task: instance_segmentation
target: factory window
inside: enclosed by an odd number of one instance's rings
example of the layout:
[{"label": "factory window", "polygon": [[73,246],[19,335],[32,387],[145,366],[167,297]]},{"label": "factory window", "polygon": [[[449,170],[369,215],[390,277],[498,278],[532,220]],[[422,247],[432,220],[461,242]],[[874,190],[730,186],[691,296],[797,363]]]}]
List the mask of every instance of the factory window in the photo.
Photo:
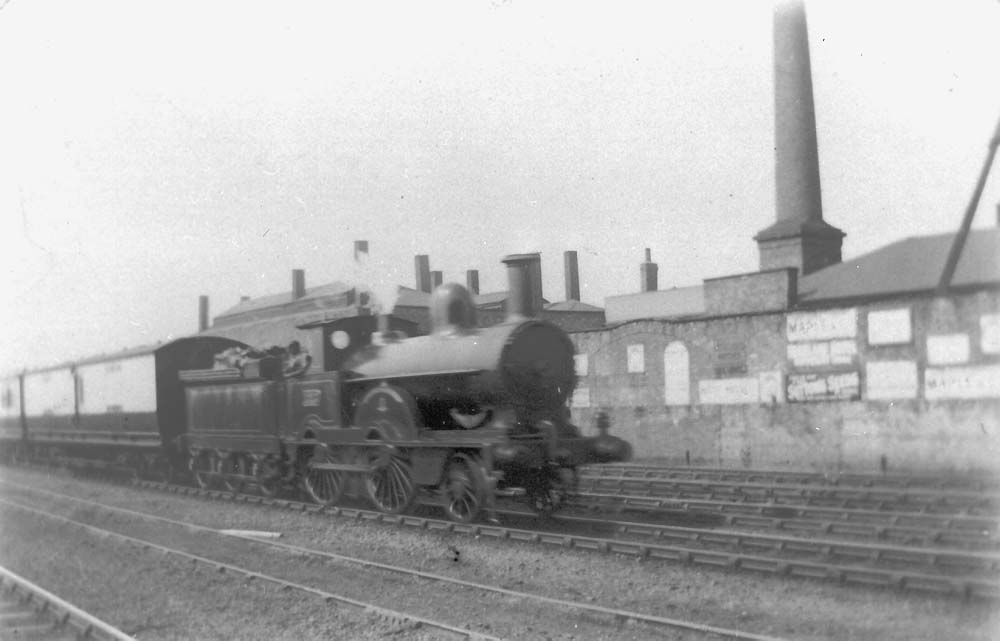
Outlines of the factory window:
[{"label": "factory window", "polygon": [[679,341],[673,341],[664,349],[664,396],[666,405],[690,405],[690,377],[689,354],[685,345]]}]

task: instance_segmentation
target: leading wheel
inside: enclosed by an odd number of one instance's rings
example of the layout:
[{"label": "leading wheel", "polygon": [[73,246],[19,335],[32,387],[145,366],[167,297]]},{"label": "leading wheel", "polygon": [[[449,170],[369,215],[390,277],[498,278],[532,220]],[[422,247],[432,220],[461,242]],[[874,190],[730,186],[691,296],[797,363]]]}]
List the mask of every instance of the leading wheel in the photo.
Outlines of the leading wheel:
[{"label": "leading wheel", "polygon": [[487,481],[483,467],[476,458],[463,454],[456,454],[450,460],[447,466],[442,488],[445,499],[444,507],[448,518],[454,521],[465,523],[473,521],[486,503]]},{"label": "leading wheel", "polygon": [[337,464],[341,462],[336,453],[326,446],[317,446],[307,464],[302,477],[302,486],[309,498],[316,503],[326,505],[334,505],[339,501],[344,492],[345,482],[344,472],[336,470],[324,469],[325,465]]},{"label": "leading wheel", "polygon": [[410,462],[403,451],[393,446],[383,445],[371,451],[368,456],[368,462],[371,469],[367,474],[365,485],[370,500],[380,511],[392,514],[402,513],[413,503],[417,493],[417,487],[414,482]]}]

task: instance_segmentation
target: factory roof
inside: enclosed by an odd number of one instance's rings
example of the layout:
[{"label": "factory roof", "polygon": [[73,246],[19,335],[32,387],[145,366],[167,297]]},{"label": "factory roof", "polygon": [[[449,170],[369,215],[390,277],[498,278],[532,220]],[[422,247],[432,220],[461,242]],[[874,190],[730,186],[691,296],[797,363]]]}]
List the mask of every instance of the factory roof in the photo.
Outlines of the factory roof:
[{"label": "factory roof", "polygon": [[282,307],[294,302],[323,300],[335,296],[344,296],[354,288],[338,280],[334,282],[314,287],[307,288],[305,295],[298,299],[294,299],[291,290],[282,293],[266,295],[254,298],[249,298],[242,301],[218,315],[218,317],[247,313],[275,307]]},{"label": "factory roof", "polygon": [[[901,294],[926,293],[935,290],[956,233],[946,233],[931,236],[909,237],[851,259],[841,262],[800,278],[798,284],[798,299],[800,304],[809,305],[841,300],[875,298]],[[1000,285],[1000,228],[972,229],[968,236],[951,283],[953,288],[964,288]]]}]

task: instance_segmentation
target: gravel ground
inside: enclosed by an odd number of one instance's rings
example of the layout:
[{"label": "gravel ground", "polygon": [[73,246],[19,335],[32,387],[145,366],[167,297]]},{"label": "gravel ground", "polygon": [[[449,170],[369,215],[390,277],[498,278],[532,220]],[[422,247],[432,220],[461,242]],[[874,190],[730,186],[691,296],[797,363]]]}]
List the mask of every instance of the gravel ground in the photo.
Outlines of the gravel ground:
[{"label": "gravel ground", "polygon": [[[280,531],[286,543],[401,565],[525,592],[795,639],[1000,639],[1000,614],[995,603],[967,603],[952,599],[684,566],[676,564],[412,530],[148,492],[24,470],[3,470],[0,477],[116,505],[218,528]],[[127,550],[118,543],[93,540],[69,530],[53,533],[24,517],[2,524],[0,562],[62,594],[60,583],[75,584],[76,603],[86,609],[122,617],[134,628],[145,627],[139,638],[378,638],[388,633],[403,639],[428,632],[394,629],[388,624],[370,629],[371,619],[359,613],[325,607],[312,597],[296,597],[262,586],[246,586],[236,578],[189,570],[189,565]],[[589,615],[553,612],[548,622],[535,626],[539,616],[518,599],[482,594],[476,607],[466,605],[460,614],[473,628],[517,638],[647,638],[649,633],[631,626],[618,630]],[[392,597],[412,608],[430,604],[431,611],[448,612],[450,588],[424,582],[411,586],[409,598]],[[384,589],[386,578],[352,571],[351,584],[375,595]],[[140,588],[146,575],[163,577],[156,599]],[[188,636],[170,632],[184,627],[185,618],[206,620]],[[83,578],[96,565],[112,574],[108,581]],[[660,633],[660,638],[694,638],[687,634]],[[13,498],[19,493],[6,485],[0,492]],[[321,637],[304,634],[323,629]],[[246,560],[248,552],[232,552]]]}]

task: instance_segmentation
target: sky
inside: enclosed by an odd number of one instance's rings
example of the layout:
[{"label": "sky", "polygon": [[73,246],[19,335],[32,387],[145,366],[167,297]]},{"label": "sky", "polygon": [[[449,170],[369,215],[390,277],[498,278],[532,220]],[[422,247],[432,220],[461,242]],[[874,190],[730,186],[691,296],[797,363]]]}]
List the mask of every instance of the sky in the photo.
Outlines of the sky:
[{"label": "sky", "polygon": [[[757,270],[759,258],[753,236],[774,221],[772,4],[762,1],[613,3],[508,1],[298,3],[0,0],[0,323],[0,373],[148,344],[196,332],[199,294],[210,296],[212,316],[250,297],[291,290],[291,269],[305,269],[307,287],[356,278],[352,241],[366,239],[380,277],[414,287],[413,255],[425,253],[447,281],[464,282],[465,269],[479,269],[482,292],[505,290],[504,254],[541,251],[546,299],[564,300],[563,251],[578,250],[582,301],[603,306],[604,297],[637,291],[644,247],[659,265],[659,288],[699,284],[703,279]],[[807,4],[825,220],[847,232],[843,253],[848,259],[904,237],[956,231],[967,206],[1000,116],[1000,1],[876,2],[819,0]],[[996,226],[1000,169],[992,170],[973,226]]]}]

